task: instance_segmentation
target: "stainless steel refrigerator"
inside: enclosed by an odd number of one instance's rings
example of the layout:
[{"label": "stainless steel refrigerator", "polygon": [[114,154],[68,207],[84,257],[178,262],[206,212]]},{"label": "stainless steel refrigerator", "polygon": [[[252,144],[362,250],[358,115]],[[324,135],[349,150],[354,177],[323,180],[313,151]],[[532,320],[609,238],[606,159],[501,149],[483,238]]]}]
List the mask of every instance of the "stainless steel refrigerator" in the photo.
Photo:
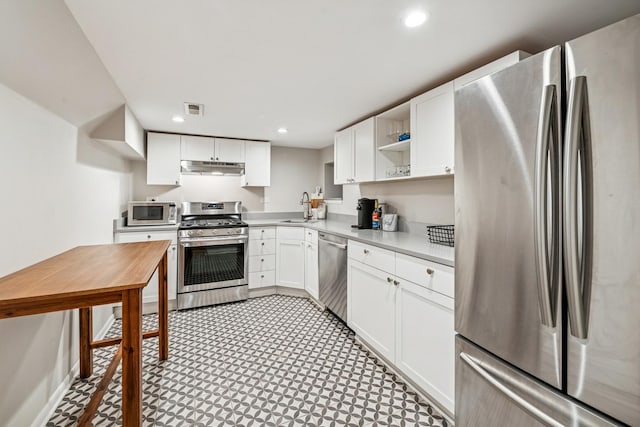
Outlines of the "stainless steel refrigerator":
[{"label": "stainless steel refrigerator", "polygon": [[457,90],[455,97],[456,121],[456,246],[455,318],[456,338],[456,426],[578,426],[630,424],[640,427],[640,14],[543,52]]}]

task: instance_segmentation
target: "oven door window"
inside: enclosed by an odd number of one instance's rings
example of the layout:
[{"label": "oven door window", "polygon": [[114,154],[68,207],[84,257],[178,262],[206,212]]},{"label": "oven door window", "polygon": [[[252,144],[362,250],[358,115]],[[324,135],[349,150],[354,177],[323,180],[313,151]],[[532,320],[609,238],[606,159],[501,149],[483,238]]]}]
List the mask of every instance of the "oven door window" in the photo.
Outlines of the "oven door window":
[{"label": "oven door window", "polygon": [[184,247],[184,285],[188,286],[242,279],[244,278],[244,244],[232,244],[230,245],[222,245],[191,247]]}]

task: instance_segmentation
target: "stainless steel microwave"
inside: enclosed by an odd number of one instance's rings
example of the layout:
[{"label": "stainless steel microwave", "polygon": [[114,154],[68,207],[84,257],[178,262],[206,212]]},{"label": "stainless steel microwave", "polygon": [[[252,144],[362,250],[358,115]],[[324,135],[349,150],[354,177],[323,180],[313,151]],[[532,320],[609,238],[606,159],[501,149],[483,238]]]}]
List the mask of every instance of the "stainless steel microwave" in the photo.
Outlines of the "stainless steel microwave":
[{"label": "stainless steel microwave", "polygon": [[169,225],[177,223],[177,211],[175,202],[161,201],[129,201],[128,206],[127,226],[157,225]]}]

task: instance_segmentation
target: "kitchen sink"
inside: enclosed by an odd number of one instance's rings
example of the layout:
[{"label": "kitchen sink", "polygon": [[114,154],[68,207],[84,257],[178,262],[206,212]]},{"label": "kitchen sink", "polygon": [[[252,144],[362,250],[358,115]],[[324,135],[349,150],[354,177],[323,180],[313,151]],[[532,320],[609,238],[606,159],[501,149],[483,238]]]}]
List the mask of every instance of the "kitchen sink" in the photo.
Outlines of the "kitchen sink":
[{"label": "kitchen sink", "polygon": [[313,223],[318,222],[318,220],[314,220],[296,219],[289,219],[280,221],[282,223]]}]

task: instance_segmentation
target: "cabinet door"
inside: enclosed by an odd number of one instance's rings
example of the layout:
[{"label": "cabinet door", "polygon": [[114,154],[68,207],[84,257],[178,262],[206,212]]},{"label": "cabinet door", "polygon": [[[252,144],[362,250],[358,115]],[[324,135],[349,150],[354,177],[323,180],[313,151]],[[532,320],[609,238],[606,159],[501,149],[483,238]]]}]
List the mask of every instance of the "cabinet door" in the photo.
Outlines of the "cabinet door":
[{"label": "cabinet door", "polygon": [[277,240],[276,263],[276,285],[293,288],[304,289],[305,269],[304,241],[296,240]]},{"label": "cabinet door", "polygon": [[454,303],[453,299],[410,282],[400,279],[396,301],[396,366],[433,398],[452,413],[454,412],[455,345],[454,340]]},{"label": "cabinet door", "polygon": [[354,169],[353,176],[355,182],[373,181],[375,177],[375,118],[373,117],[353,126],[354,153],[353,158]]},{"label": "cabinet door", "polygon": [[[168,231],[156,232],[137,232],[115,233],[114,240],[115,243],[124,243],[148,241],[171,240],[172,242],[168,250],[167,280],[168,284],[168,300],[177,299],[177,233]],[[148,284],[143,290],[143,303],[157,302],[158,298],[158,275],[156,270],[153,275]]]},{"label": "cabinet door", "polygon": [[453,174],[454,166],[454,149],[455,135],[454,112],[454,95],[453,82],[449,82],[411,100],[411,115],[410,119],[411,135],[411,149],[410,154],[411,176],[437,176]]},{"label": "cabinet door", "polygon": [[353,182],[353,128],[348,128],[335,133],[334,148],[334,184],[344,184]]},{"label": "cabinet door", "polygon": [[211,137],[187,136],[181,136],[181,160],[202,161],[214,161],[215,143],[215,139]]},{"label": "cabinet door", "polygon": [[275,239],[266,239],[262,240],[249,240],[249,256],[271,255],[276,253]]},{"label": "cabinet door", "polygon": [[153,133],[149,132],[147,136],[147,185],[180,185],[180,135]]},{"label": "cabinet door", "polygon": [[245,163],[245,141],[219,138],[215,138],[215,161],[234,163]]},{"label": "cabinet door", "polygon": [[389,361],[393,364],[395,356],[395,302],[396,288],[394,284],[394,276],[356,261],[348,259],[348,276],[347,323],[357,334]]},{"label": "cabinet door", "polygon": [[317,300],[319,300],[319,282],[318,259],[318,248],[317,244],[306,242],[305,245],[305,289],[311,296]]},{"label": "cabinet door", "polygon": [[245,144],[245,173],[242,178],[242,186],[261,187],[270,186],[270,169],[271,147],[270,143],[247,141]]},{"label": "cabinet door", "polygon": [[168,299],[173,300],[177,299],[177,267],[178,263],[177,256],[178,258],[177,244],[172,244],[169,249],[168,258],[167,276],[168,288]]}]

